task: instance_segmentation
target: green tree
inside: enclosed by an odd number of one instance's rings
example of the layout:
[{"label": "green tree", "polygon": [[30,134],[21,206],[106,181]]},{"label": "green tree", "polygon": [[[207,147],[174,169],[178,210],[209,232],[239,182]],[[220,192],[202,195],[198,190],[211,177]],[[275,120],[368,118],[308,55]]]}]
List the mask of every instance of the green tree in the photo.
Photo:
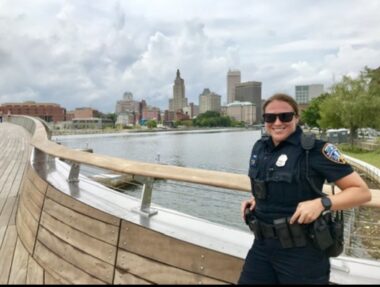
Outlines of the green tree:
[{"label": "green tree", "polygon": [[321,119],[320,112],[320,107],[323,102],[326,98],[330,96],[331,95],[327,93],[323,93],[319,97],[312,99],[307,109],[303,110],[301,114],[301,121],[306,124],[311,128],[316,127],[319,129],[321,128],[319,124],[319,120]]},{"label": "green tree", "polygon": [[353,148],[353,143],[358,128],[367,127],[372,127],[377,128],[379,125],[378,112],[380,109],[380,101],[378,100],[379,96],[375,94],[371,94],[369,91],[370,76],[367,70],[360,73],[359,77],[355,79],[348,76],[344,76],[341,82],[334,85],[331,90],[331,96],[327,97],[320,105],[320,116],[319,125],[323,128],[339,128],[344,127],[350,129],[351,145]]},{"label": "green tree", "polygon": [[[376,69],[370,69],[366,66],[365,71],[366,71],[369,83],[368,82],[369,88],[368,93],[369,91],[370,100],[373,104],[371,106],[371,114],[375,114],[379,112],[380,100],[380,66]],[[371,127],[378,128],[380,127],[380,117],[376,117],[376,121],[374,121],[373,126],[369,126]]]},{"label": "green tree", "polygon": [[193,119],[193,124],[194,126],[207,127],[228,127],[232,125],[232,121],[230,117],[226,116],[221,116],[219,112],[212,111],[208,111],[206,112],[198,115],[197,118]]},{"label": "green tree", "polygon": [[181,120],[176,122],[176,125],[179,126],[184,126],[189,127],[193,126],[193,121],[189,119],[190,120]]},{"label": "green tree", "polygon": [[148,128],[152,129],[150,128],[156,128],[157,126],[157,122],[154,120],[148,120],[146,124]]},{"label": "green tree", "polygon": [[111,120],[113,123],[114,124],[115,124],[117,119],[117,115],[114,113],[108,113],[106,114],[105,114],[102,116],[103,118]]}]

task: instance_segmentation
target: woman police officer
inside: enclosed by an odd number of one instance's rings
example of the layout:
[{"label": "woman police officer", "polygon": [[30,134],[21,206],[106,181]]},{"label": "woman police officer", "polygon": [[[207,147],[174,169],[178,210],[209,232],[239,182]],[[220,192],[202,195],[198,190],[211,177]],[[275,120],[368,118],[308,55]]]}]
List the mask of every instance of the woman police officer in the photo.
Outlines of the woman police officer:
[{"label": "woman police officer", "polygon": [[315,139],[314,148],[310,150],[309,159],[309,174],[316,187],[321,190],[325,180],[333,182],[341,189],[341,193],[322,198],[311,187],[305,176],[305,151],[301,145],[302,129],[297,125],[299,120],[298,106],[293,98],[285,94],[275,94],[266,101],[263,107],[265,127],[268,137],[264,137],[255,143],[251,153],[249,174],[251,181],[253,197],[241,203],[241,211],[244,217],[247,207],[253,213],[255,220],[260,229],[255,238],[252,248],[248,252],[238,283],[243,284],[289,284],[293,283],[316,284],[328,284],[330,272],[329,258],[325,251],[318,249],[308,240],[300,241],[295,246],[289,238],[288,229],[297,231],[306,229],[297,227],[303,227],[313,222],[326,210],[340,210],[355,207],[371,199],[371,195],[366,184],[358,174],[347,164],[339,150],[334,145]]}]

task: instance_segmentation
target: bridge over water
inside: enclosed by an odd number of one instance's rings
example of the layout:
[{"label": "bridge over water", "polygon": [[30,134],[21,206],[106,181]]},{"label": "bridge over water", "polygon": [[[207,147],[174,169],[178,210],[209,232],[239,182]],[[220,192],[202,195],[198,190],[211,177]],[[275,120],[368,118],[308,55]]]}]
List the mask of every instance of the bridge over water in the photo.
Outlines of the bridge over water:
[{"label": "bridge over water", "polygon": [[[150,197],[155,178],[168,179],[249,192],[249,179],[243,175],[136,162],[72,150],[49,141],[47,128],[37,119],[23,117],[12,117],[12,123],[0,123],[0,284],[51,284],[56,283],[93,284],[166,284],[235,283],[239,275],[243,260],[254,238],[250,233],[237,230],[150,204]],[[107,188],[79,174],[79,164],[87,164],[125,174],[141,177],[145,179],[142,202]],[[380,279],[380,262],[341,256],[332,260],[332,283],[378,283]],[[380,207],[379,198],[375,196],[369,206]]]}]

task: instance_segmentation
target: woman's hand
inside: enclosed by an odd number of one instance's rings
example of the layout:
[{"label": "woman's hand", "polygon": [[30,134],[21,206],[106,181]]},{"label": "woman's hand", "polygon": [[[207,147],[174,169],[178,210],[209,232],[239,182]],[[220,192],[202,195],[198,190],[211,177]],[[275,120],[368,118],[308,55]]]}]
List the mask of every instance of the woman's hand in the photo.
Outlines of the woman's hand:
[{"label": "woman's hand", "polygon": [[290,220],[290,224],[296,223],[303,224],[307,224],[312,222],[316,220],[324,210],[322,203],[320,198],[316,198],[316,199],[305,201],[299,203],[295,212],[293,215]]},{"label": "woman's hand", "polygon": [[243,201],[241,204],[241,214],[244,222],[245,220],[245,212],[246,208],[249,208],[251,211],[254,210],[256,202],[255,201],[254,197],[251,197],[251,199]]}]

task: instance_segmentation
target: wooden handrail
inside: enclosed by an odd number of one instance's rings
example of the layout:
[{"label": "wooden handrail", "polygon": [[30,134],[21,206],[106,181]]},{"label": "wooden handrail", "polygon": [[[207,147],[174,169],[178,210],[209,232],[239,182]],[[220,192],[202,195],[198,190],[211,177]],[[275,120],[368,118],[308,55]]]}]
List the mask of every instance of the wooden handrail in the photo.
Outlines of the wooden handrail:
[{"label": "wooden handrail", "polygon": [[[249,177],[247,175],[200,169],[172,166],[134,161],[93,153],[88,153],[81,151],[71,149],[62,145],[57,144],[49,140],[44,125],[38,120],[34,118],[24,116],[22,117],[34,121],[34,132],[32,135],[31,144],[37,149],[49,155],[74,162],[97,167],[113,171],[119,173],[137,175],[161,179],[166,179],[186,182],[217,187],[242,191],[249,192],[251,189]],[[362,205],[369,207],[380,207],[380,190],[371,189],[372,196],[372,200]],[[323,191],[327,193],[331,193],[331,187],[325,184]]]}]

